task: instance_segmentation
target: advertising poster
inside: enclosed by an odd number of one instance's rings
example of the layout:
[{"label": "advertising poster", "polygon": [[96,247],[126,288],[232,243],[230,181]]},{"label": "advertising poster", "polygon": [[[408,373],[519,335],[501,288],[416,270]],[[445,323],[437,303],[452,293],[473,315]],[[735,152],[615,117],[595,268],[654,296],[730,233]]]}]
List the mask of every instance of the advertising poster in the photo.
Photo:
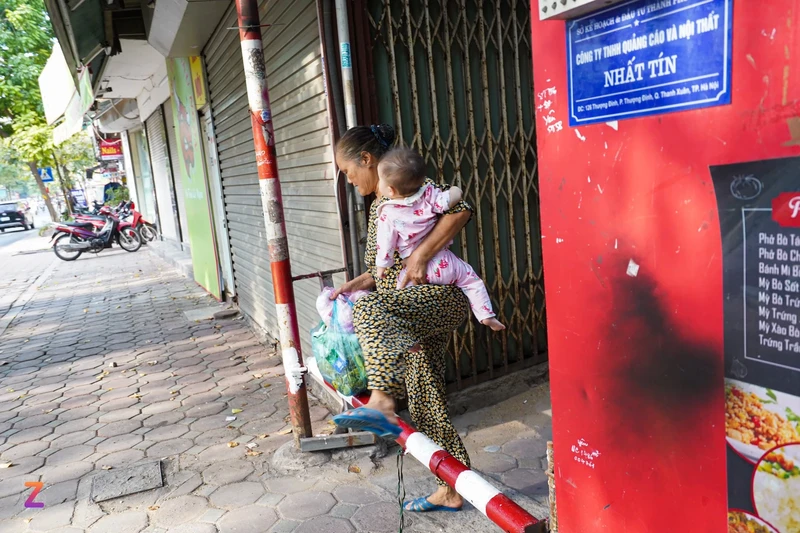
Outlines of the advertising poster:
[{"label": "advertising poster", "polygon": [[728,466],[729,530],[734,532],[793,533],[800,531],[800,158],[794,157],[711,167],[719,211],[723,259],[726,426]]},{"label": "advertising poster", "polygon": [[731,66],[732,0],[633,0],[567,22],[568,75],[570,112],[569,124],[573,126],[728,104],[731,98]]},{"label": "advertising poster", "polygon": [[201,131],[196,108],[192,74],[189,58],[168,58],[167,63],[171,89],[173,118],[175,124],[179,155],[179,170],[182,178],[185,201],[185,206],[195,280],[216,298],[221,299],[218,260],[211,218],[211,213],[203,159],[203,148],[201,142]]}]

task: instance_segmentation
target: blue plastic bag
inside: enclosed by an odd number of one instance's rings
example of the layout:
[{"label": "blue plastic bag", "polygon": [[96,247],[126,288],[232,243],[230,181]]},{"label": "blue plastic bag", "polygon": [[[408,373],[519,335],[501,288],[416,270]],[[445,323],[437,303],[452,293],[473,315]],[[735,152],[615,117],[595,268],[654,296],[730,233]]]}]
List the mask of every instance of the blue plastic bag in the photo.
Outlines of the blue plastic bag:
[{"label": "blue plastic bag", "polygon": [[367,391],[367,378],[362,351],[355,333],[349,332],[343,327],[337,316],[342,310],[336,310],[343,306],[350,306],[346,311],[352,314],[353,303],[345,299],[341,302],[338,298],[332,307],[332,316],[328,326],[324,321],[311,331],[312,339],[312,348],[317,365],[325,381],[332,385],[337,391],[346,396],[353,396]]}]

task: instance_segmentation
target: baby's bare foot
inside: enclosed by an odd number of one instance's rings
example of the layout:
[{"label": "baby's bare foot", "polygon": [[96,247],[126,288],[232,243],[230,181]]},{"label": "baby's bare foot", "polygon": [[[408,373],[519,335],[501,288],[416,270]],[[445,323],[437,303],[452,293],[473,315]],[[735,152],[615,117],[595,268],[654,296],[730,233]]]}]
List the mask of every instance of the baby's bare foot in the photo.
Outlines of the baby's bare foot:
[{"label": "baby's bare foot", "polygon": [[506,329],[505,325],[503,325],[500,321],[493,317],[481,321],[482,324],[489,327],[494,331],[501,331]]}]

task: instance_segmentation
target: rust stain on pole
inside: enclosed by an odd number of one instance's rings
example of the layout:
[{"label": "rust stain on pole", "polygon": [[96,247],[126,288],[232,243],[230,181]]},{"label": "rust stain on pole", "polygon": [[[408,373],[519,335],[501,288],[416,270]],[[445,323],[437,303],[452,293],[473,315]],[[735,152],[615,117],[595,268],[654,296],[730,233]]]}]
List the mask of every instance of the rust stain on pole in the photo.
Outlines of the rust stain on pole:
[{"label": "rust stain on pole", "polygon": [[295,441],[298,446],[301,439],[312,435],[305,378],[306,371],[301,352],[289,253],[278,170],[274,131],[269,96],[257,0],[236,0],[240,36],[255,149],[258,174],[268,245],[287,391],[289,408]]}]

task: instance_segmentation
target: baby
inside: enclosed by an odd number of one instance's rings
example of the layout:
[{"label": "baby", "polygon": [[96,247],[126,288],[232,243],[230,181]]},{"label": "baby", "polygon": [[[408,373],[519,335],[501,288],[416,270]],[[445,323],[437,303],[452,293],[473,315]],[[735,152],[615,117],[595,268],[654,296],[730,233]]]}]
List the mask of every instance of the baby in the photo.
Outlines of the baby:
[{"label": "baby", "polygon": [[[385,154],[378,165],[379,193],[389,199],[378,207],[376,275],[383,277],[387,268],[394,265],[394,251],[398,251],[403,260],[408,257],[431,231],[436,223],[439,215],[444,213],[461,200],[463,192],[455,186],[444,192],[426,182],[424,160],[415,151],[405,148],[396,148]],[[429,262],[427,270],[428,283],[439,285],[456,285],[464,292],[477,319],[483,324],[496,331],[505,329],[504,325],[496,319],[486,287],[470,265],[451,252],[448,245]],[[405,278],[405,269],[400,274],[399,283]]]}]

